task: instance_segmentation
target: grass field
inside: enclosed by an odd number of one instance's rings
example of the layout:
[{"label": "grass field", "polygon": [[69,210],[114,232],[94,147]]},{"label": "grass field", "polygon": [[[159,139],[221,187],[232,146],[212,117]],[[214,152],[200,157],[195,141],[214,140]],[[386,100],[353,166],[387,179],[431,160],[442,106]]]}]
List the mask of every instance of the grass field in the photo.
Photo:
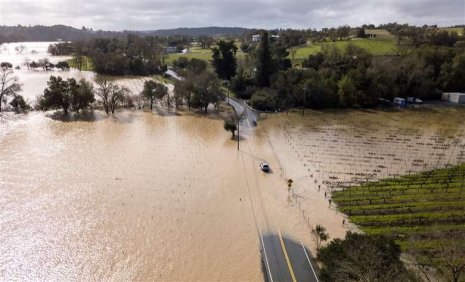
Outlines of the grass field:
[{"label": "grass field", "polygon": [[171,65],[173,61],[181,57],[185,57],[189,59],[196,58],[196,59],[200,59],[208,61],[211,60],[211,50],[209,49],[203,49],[199,47],[190,47],[190,52],[185,54],[179,53],[175,53],[167,54],[165,57],[165,63],[169,65]]},{"label": "grass field", "polygon": [[[212,53],[211,49],[203,49],[199,47],[192,47],[191,49],[190,47],[190,52],[185,54],[179,53],[172,53],[165,56],[165,63],[169,65],[171,65],[173,61],[181,57],[185,57],[189,59],[195,58],[204,60],[208,62],[210,62],[212,58]],[[239,60],[243,59],[245,55],[238,47],[238,49],[236,55],[238,59]]]},{"label": "grass field", "polygon": [[449,32],[453,32],[453,31],[457,32],[458,35],[463,35],[464,28],[458,27],[450,27],[446,28],[440,28],[441,30],[445,30]]},{"label": "grass field", "polygon": [[389,234],[394,235],[404,251],[434,252],[438,250],[440,241],[449,240],[454,240],[455,236],[465,231],[465,163],[458,166],[390,179],[353,186],[333,193],[333,198],[340,211],[348,215],[353,223],[361,226],[362,230],[369,234]]},{"label": "grass field", "polygon": [[[348,41],[341,41],[321,43],[313,44],[302,47],[295,48],[290,50],[290,58],[294,60],[302,60],[308,58],[309,55],[315,54],[321,51],[321,46],[326,45],[333,45],[339,48],[344,48],[351,43],[364,49],[376,56],[391,55],[397,55],[397,47],[395,39],[355,39]],[[293,50],[295,52],[293,55]]]}]

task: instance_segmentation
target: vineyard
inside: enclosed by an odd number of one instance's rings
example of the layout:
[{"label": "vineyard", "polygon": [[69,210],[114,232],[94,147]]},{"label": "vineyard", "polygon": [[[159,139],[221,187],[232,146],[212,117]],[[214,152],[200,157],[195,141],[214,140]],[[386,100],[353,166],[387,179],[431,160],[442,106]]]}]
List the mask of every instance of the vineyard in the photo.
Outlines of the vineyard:
[{"label": "vineyard", "polygon": [[348,215],[353,223],[359,225],[367,234],[391,234],[395,236],[404,250],[409,251],[423,251],[434,252],[438,249],[440,241],[452,240],[461,233],[465,232],[465,163],[461,165],[393,178],[386,179],[376,182],[367,182],[359,185],[333,192],[332,197],[337,204],[340,211]]},{"label": "vineyard", "polygon": [[[81,67],[81,70],[86,71],[93,71],[94,66],[93,65],[92,61],[89,57],[85,56],[84,55]],[[74,68],[78,68],[78,66],[77,62],[75,58],[72,58],[67,61],[70,67]]]}]

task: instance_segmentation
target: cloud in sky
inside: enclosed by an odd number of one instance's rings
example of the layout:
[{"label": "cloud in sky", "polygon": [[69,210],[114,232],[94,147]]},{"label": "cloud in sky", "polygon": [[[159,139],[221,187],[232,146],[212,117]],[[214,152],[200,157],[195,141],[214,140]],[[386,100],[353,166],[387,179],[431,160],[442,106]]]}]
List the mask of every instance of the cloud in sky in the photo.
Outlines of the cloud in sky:
[{"label": "cloud in sky", "polygon": [[96,29],[113,30],[141,30],[183,27],[218,26],[233,26],[267,28],[316,28],[338,26],[346,24],[353,26],[369,23],[378,24],[392,22],[407,23],[420,25],[427,24],[436,24],[443,26],[465,23],[465,0],[332,0],[328,1],[316,0],[131,0],[34,0],[0,0],[0,25],[30,25],[40,24],[44,25],[63,24],[77,27],[86,26]]}]

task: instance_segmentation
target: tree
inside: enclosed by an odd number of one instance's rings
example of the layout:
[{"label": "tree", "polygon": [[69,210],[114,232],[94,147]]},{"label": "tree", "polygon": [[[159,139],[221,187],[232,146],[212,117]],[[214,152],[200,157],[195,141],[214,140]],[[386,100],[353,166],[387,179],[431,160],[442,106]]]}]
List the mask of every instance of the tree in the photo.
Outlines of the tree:
[{"label": "tree", "polygon": [[115,85],[112,92],[111,93],[109,101],[109,104],[112,114],[114,114],[116,109],[119,105],[120,103],[124,102],[125,96],[130,93],[130,90],[128,88],[124,87],[120,87],[119,85]]},{"label": "tree", "polygon": [[23,111],[27,111],[31,109],[30,105],[24,100],[23,96],[19,95],[15,95],[10,104],[12,106],[15,111],[19,112]]},{"label": "tree", "polygon": [[6,102],[6,98],[9,96],[16,95],[22,90],[21,84],[19,82],[18,78],[14,74],[13,70],[4,68],[1,68],[0,73],[0,112],[2,111],[2,107],[1,106],[3,102]]},{"label": "tree", "polygon": [[383,236],[372,236],[348,232],[344,240],[340,239],[335,239],[326,246],[319,249],[317,255],[317,260],[323,264],[320,274],[321,281],[364,281],[368,282],[383,281],[414,281],[413,275],[406,270],[400,258],[401,251],[399,246],[395,243],[394,239]]},{"label": "tree", "polygon": [[342,78],[338,83],[338,87],[339,105],[342,107],[349,107],[354,106],[356,99],[357,90],[354,81],[348,76],[346,75],[342,77]]},{"label": "tree", "polygon": [[364,38],[366,37],[365,30],[364,28],[357,28],[356,31],[356,36],[359,38]]},{"label": "tree", "polygon": [[53,64],[51,63],[50,62],[48,58],[43,58],[38,61],[38,66],[42,68],[43,68],[44,71],[49,71],[52,67],[53,69]]},{"label": "tree", "polygon": [[11,63],[7,62],[1,62],[0,64],[0,68],[3,69],[9,69],[13,68],[13,65]]},{"label": "tree", "polygon": [[24,65],[26,65],[28,69],[29,70],[31,66],[30,67],[31,62],[30,58],[26,57],[24,60]]},{"label": "tree", "polygon": [[232,139],[236,138],[235,137],[235,132],[237,129],[236,120],[235,122],[234,118],[233,118],[229,117],[231,118],[226,118],[224,121],[224,128],[226,131],[230,131],[232,134]]},{"label": "tree", "polygon": [[205,71],[200,74],[196,76],[191,78],[193,81],[193,95],[192,100],[193,104],[199,107],[204,109],[206,115],[208,111],[208,106],[211,104],[216,104],[223,98],[223,94],[218,83],[218,79],[215,74],[208,71]]},{"label": "tree", "polygon": [[418,250],[414,249],[410,252],[413,256],[415,265],[417,266],[428,281],[431,281],[430,276],[427,270],[432,268],[436,270],[440,277],[447,281],[455,282],[464,281],[465,275],[465,233],[459,231],[449,233],[446,240],[443,232],[437,231],[431,234],[428,239],[437,241],[438,246],[433,250],[426,249],[424,250]]},{"label": "tree", "polygon": [[38,62],[32,61],[29,66],[31,66],[29,67],[35,69],[39,67],[39,64],[37,63]]},{"label": "tree", "polygon": [[258,110],[265,111],[274,111],[277,109],[276,106],[276,95],[275,91],[271,90],[265,88],[260,90],[253,94],[250,100],[250,105],[254,108]]},{"label": "tree", "polygon": [[185,80],[179,80],[175,82],[174,89],[175,101],[180,101],[184,100],[187,102],[188,108],[190,111],[191,109],[191,104],[193,89],[193,84],[190,78],[191,77],[186,77]]},{"label": "tree", "polygon": [[151,80],[148,80],[144,82],[144,87],[141,93],[141,96],[145,97],[144,98],[149,100],[150,104],[150,108],[152,111],[153,107],[153,102],[154,102],[156,97],[155,92],[155,91],[157,87],[157,83],[155,81]]},{"label": "tree", "polygon": [[69,64],[65,61],[61,61],[59,62],[54,66],[57,68],[64,71],[69,71],[70,69],[70,68]]},{"label": "tree", "polygon": [[441,70],[441,76],[443,83],[443,88],[448,91],[465,91],[465,54],[458,54],[451,63],[444,63]]},{"label": "tree", "polygon": [[257,86],[262,87],[266,87],[270,85],[270,77],[274,71],[273,62],[269,44],[268,32],[263,31],[260,36],[260,44],[257,49],[256,58],[256,64],[255,77]]},{"label": "tree", "polygon": [[236,73],[237,63],[235,55],[236,55],[237,48],[234,41],[228,41],[220,40],[217,47],[212,48],[212,64],[217,74],[220,79],[230,80]]},{"label": "tree", "polygon": [[73,110],[78,114],[81,109],[85,109],[89,107],[91,103],[95,101],[93,85],[92,83],[85,80],[86,79],[81,79],[78,84],[73,78],[68,79],[70,95],[71,95],[71,106]]},{"label": "tree", "polygon": [[71,96],[69,90],[69,85],[68,81],[63,80],[60,76],[56,77],[51,75],[47,83],[47,87],[44,91],[44,103],[43,105],[45,109],[52,108],[54,109],[61,108],[63,109],[65,115],[66,115],[70,106],[71,102]]},{"label": "tree", "polygon": [[169,92],[167,86],[161,83],[156,83],[155,93],[155,97],[161,101],[162,100],[166,97],[166,102],[168,109],[170,106],[170,101]]},{"label": "tree", "polygon": [[123,102],[125,94],[130,91],[126,88],[113,83],[107,76],[101,76],[97,78],[96,82],[98,86],[96,93],[100,99],[104,108],[104,109],[107,114],[111,111],[112,114],[114,114],[115,110],[119,104]]},{"label": "tree", "polygon": [[336,33],[339,38],[339,40],[343,40],[342,39],[349,36],[350,28],[349,26],[345,25],[346,26],[341,26],[337,28]]},{"label": "tree", "polygon": [[317,249],[320,249],[321,245],[321,243],[328,240],[329,239],[329,235],[326,231],[326,229],[324,226],[320,225],[316,225],[316,227],[312,229],[312,231],[311,232],[315,240],[317,245]]}]

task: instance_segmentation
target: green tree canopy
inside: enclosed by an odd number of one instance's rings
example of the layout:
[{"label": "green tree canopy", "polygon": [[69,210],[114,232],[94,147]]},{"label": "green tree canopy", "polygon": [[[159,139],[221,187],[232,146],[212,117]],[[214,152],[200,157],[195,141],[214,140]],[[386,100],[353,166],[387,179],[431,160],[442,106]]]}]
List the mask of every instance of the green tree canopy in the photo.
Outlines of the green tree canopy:
[{"label": "green tree canopy", "polygon": [[236,54],[237,48],[234,41],[230,41],[220,40],[217,47],[212,48],[212,64],[217,74],[220,79],[230,80],[236,73],[237,63],[236,58]]}]

